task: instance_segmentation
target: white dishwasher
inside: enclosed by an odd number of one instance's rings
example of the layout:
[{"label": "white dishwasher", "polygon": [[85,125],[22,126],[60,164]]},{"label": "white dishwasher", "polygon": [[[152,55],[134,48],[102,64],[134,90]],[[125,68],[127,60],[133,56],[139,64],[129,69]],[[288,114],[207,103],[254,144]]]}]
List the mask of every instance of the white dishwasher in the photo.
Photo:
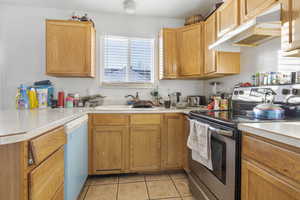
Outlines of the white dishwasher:
[{"label": "white dishwasher", "polygon": [[88,116],[86,115],[76,119],[72,121],[65,125],[65,129],[67,136],[67,142],[65,146],[65,171],[64,194],[65,200],[76,200],[87,178],[88,174]]}]

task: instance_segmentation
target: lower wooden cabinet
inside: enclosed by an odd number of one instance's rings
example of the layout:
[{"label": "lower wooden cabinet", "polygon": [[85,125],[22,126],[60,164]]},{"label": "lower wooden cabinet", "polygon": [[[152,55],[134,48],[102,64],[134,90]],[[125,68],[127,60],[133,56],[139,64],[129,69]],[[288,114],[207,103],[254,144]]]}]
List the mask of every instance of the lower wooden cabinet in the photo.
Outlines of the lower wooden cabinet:
[{"label": "lower wooden cabinet", "polygon": [[163,167],[165,169],[177,169],[182,168],[183,152],[183,122],[183,118],[182,114],[165,114],[164,117],[162,141],[162,145]]},{"label": "lower wooden cabinet", "polygon": [[93,131],[93,165],[94,173],[105,171],[110,171],[115,170],[119,171],[125,168],[125,158],[126,157],[125,153],[126,149],[125,148],[125,142],[128,132],[128,128],[123,126],[96,126]]},{"label": "lower wooden cabinet", "polygon": [[54,198],[57,192],[63,186],[64,180],[64,149],[62,148],[56,152],[40,165],[33,170],[29,175],[29,199],[32,200],[50,199]]},{"label": "lower wooden cabinet", "polygon": [[[98,119],[90,121],[90,136],[89,175],[137,172],[182,169],[183,165],[183,150],[184,140],[183,114],[124,114],[118,115],[114,114],[92,114],[91,119]],[[103,115],[109,125],[105,126],[100,122]],[[129,120],[122,120],[127,117]],[[109,123],[113,121],[113,125]]]},{"label": "lower wooden cabinet", "polygon": [[188,118],[185,115],[183,118],[183,127],[184,125],[183,132],[183,147],[182,145],[183,153],[182,159],[183,165],[183,169],[187,172],[189,172],[190,171],[189,166],[188,158],[189,150],[187,146],[187,142],[189,135],[189,129],[190,131],[189,127],[190,127]]},{"label": "lower wooden cabinet", "polygon": [[139,126],[131,127],[130,132],[130,170],[133,171],[158,170],[161,166],[161,133],[160,126],[141,125]]},{"label": "lower wooden cabinet", "polygon": [[242,162],[242,200],[300,200],[300,191],[298,187],[298,189],[294,186],[283,179],[283,180],[277,177],[256,165],[244,160]]},{"label": "lower wooden cabinet", "polygon": [[295,148],[279,143],[260,138],[247,133],[243,133],[242,150],[242,200],[300,200],[300,177],[299,173],[300,167],[300,149]]}]

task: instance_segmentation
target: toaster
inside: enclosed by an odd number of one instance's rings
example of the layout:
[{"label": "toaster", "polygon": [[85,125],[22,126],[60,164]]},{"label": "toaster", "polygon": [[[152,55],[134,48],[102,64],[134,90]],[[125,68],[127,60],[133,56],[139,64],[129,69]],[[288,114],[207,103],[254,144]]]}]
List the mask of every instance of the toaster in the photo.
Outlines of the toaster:
[{"label": "toaster", "polygon": [[196,96],[187,96],[187,100],[189,108],[190,107],[197,107],[202,105],[206,105],[206,97],[204,96],[194,95]]}]

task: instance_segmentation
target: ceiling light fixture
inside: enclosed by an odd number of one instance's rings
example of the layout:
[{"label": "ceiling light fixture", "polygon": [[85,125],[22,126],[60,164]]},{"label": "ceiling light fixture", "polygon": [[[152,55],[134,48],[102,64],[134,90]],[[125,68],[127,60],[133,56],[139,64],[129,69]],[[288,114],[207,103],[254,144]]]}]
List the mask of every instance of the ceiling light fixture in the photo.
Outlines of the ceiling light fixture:
[{"label": "ceiling light fixture", "polygon": [[123,6],[126,13],[131,14],[135,14],[136,10],[136,4],[135,0],[126,0],[123,2]]}]

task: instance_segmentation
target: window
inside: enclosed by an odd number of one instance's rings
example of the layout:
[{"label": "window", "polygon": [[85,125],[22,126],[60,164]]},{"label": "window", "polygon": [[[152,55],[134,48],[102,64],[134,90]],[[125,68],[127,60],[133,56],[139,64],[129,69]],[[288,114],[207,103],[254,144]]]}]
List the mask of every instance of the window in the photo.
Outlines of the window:
[{"label": "window", "polygon": [[105,36],[102,41],[103,43],[103,60],[102,79],[103,84],[151,84],[154,82],[154,39],[144,38],[133,38],[113,36]]}]

